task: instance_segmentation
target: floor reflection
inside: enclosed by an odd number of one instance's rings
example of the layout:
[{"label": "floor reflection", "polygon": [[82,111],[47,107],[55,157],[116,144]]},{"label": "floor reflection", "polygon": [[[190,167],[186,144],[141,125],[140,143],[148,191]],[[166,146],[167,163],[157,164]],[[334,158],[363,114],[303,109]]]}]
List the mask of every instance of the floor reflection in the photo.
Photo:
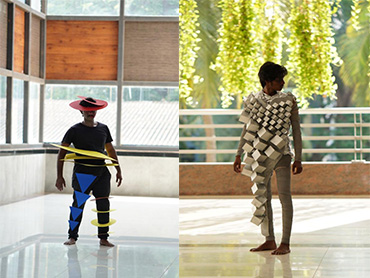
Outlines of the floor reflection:
[{"label": "floor reflection", "polygon": [[281,263],[281,268],[279,265],[279,269],[281,269],[281,277],[288,278],[292,278],[292,270],[290,260],[290,254],[288,254],[281,256],[274,256],[270,255],[271,251],[267,251],[265,252],[261,252],[255,253],[261,256],[265,260],[264,263],[260,264],[260,268],[256,277],[263,278],[274,278],[275,266],[276,263]]},{"label": "floor reflection", "polygon": [[[250,199],[180,199],[180,278],[240,277],[287,278],[308,277],[312,278],[325,277],[352,277],[361,278],[370,277],[370,216],[369,212],[370,204],[370,198],[316,198],[304,199],[298,198],[294,200],[295,212],[291,242],[291,253],[277,256],[271,255],[271,251],[257,252],[249,252],[250,249],[262,243],[264,239],[260,233],[260,228],[248,222],[252,215],[250,208]],[[272,203],[275,217],[276,240],[279,244],[281,237],[281,206],[278,199],[273,199]]]},{"label": "floor reflection", "polygon": [[[91,278],[126,277],[178,277],[178,245],[178,241],[173,239],[153,238],[116,237],[114,240],[116,246],[112,248],[104,247],[98,245],[96,240],[79,240],[75,246],[63,246],[64,237],[55,235],[47,235],[41,234],[39,235],[30,237],[13,245],[0,249],[0,277],[4,278],[25,277],[65,277],[72,278],[87,277]],[[166,276],[170,271],[175,276]]]},{"label": "floor reflection", "polygon": [[79,263],[78,254],[78,247],[76,246],[71,246],[66,248],[68,248],[67,254],[68,258],[68,272],[69,278],[80,278],[81,276],[81,268]]}]

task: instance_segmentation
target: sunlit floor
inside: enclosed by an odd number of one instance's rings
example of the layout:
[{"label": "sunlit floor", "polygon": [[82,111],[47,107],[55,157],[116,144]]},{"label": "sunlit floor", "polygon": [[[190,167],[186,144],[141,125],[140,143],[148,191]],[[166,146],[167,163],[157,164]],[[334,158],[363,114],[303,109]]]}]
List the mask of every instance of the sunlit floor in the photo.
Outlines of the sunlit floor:
[{"label": "sunlit floor", "polygon": [[[248,250],[263,242],[264,238],[260,234],[260,228],[249,222],[252,215],[251,197],[244,199],[180,199],[180,277],[263,277],[329,277],[352,278],[370,277],[370,199],[362,198],[294,198],[294,218],[291,242],[291,254],[275,256],[268,251],[253,253]],[[278,199],[273,199],[274,223],[276,239],[280,241],[282,228],[281,217],[281,207]]]},{"label": "sunlit floor", "polygon": [[95,202],[87,201],[81,226],[79,240],[75,246],[66,246],[62,244],[67,238],[69,208],[72,198],[70,194],[50,194],[6,205],[0,207],[0,218],[2,222],[0,228],[0,278],[29,277],[90,277],[139,277],[178,277],[178,199],[172,198],[158,198],[114,196],[111,200],[111,209],[117,209],[109,216],[118,221],[110,227],[110,241],[116,245],[112,248],[100,247],[96,235],[98,229],[89,222],[96,218],[96,214],[90,210],[95,207]]}]

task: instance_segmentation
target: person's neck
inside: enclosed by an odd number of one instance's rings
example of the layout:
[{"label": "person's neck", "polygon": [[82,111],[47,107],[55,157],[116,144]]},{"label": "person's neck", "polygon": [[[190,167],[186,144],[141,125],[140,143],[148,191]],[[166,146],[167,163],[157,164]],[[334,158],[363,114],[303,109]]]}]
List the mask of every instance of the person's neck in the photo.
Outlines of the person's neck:
[{"label": "person's neck", "polygon": [[86,121],[84,118],[84,121],[81,123],[84,124],[84,125],[89,127],[93,127],[97,126],[97,123],[93,121],[95,120],[90,121]]},{"label": "person's neck", "polygon": [[272,96],[276,94],[277,92],[277,91],[270,88],[268,88],[264,87],[262,91],[266,94],[270,96]]}]

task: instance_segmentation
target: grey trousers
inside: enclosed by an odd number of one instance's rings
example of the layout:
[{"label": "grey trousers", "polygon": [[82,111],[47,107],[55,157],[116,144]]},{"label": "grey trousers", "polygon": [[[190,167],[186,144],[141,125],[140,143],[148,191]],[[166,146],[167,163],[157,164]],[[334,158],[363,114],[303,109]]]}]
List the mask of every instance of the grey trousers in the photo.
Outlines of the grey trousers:
[{"label": "grey trousers", "polygon": [[268,224],[269,234],[266,238],[266,240],[274,240],[273,215],[271,203],[272,196],[271,189],[271,177],[274,170],[276,174],[278,194],[282,207],[282,217],[283,229],[282,238],[281,242],[288,244],[290,243],[291,230],[292,226],[293,214],[293,207],[291,193],[291,171],[290,167],[291,163],[291,156],[289,155],[282,156],[273,169],[269,167],[267,169],[272,169],[266,174],[269,178],[266,184],[266,196],[267,200],[266,205],[266,215],[268,218]]}]

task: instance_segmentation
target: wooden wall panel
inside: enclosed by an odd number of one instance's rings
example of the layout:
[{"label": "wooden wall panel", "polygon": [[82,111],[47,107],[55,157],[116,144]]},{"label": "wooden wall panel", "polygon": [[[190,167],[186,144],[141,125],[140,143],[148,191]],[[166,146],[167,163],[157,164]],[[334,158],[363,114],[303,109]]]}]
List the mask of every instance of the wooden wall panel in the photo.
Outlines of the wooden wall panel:
[{"label": "wooden wall panel", "polygon": [[15,7],[15,14],[14,35],[14,65],[13,70],[17,72],[23,73],[24,71],[24,60],[25,38],[25,12],[21,9],[19,7]]},{"label": "wooden wall panel", "polygon": [[118,22],[102,21],[71,21],[47,20],[47,38],[46,61],[46,79],[72,80],[117,80],[118,36]]},{"label": "wooden wall panel", "polygon": [[[293,195],[363,195],[370,196],[370,181],[368,173],[370,173],[370,163],[349,163],[345,162],[341,163],[330,163],[320,162],[307,164],[303,162],[303,172],[298,175],[292,175],[291,180],[291,191]],[[254,185],[250,178],[234,172],[232,163],[205,164],[189,163],[184,163],[179,165],[180,191],[180,196],[201,196],[218,195],[229,196],[252,195],[251,188]],[[276,175],[274,174],[271,181],[272,187],[272,194],[277,194]]]},{"label": "wooden wall panel", "polygon": [[30,71],[31,75],[36,77],[40,77],[40,49],[41,23],[41,19],[35,16],[32,16],[31,21],[31,51],[30,56],[31,54],[31,60]]},{"label": "wooden wall panel", "polygon": [[2,68],[6,68],[7,46],[7,7],[8,7],[6,2],[2,0],[0,0],[0,67]]},{"label": "wooden wall panel", "polygon": [[124,54],[124,81],[169,81],[178,82],[179,53],[179,31],[178,22],[125,22]]}]

